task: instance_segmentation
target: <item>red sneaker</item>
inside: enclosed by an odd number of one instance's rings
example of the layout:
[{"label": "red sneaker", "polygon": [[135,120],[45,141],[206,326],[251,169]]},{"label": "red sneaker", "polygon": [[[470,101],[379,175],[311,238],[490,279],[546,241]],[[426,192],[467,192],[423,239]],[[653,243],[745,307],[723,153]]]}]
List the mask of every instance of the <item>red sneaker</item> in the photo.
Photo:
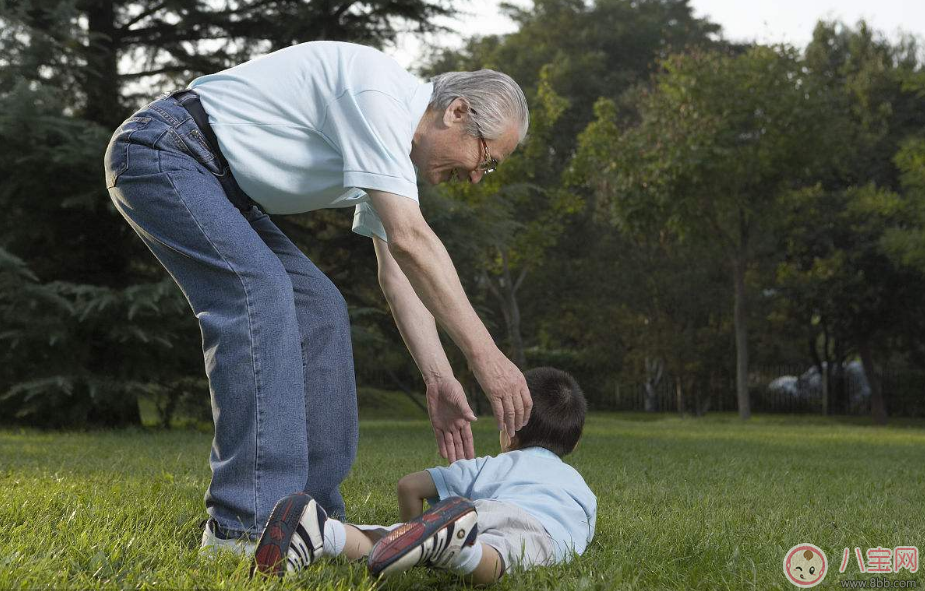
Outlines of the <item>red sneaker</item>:
[{"label": "red sneaker", "polygon": [[416,565],[423,565],[446,569],[463,547],[473,545],[477,537],[477,513],[473,502],[460,497],[450,497],[433,506],[426,512],[394,530],[377,542],[370,552],[367,564],[372,575],[388,575],[405,571]]},{"label": "red sneaker", "polygon": [[304,493],[296,493],[279,500],[270,515],[263,533],[258,541],[255,553],[255,563],[252,568],[252,573],[257,572],[281,576],[287,572],[296,572],[310,565],[322,555],[324,527],[327,517],[326,512],[312,497]]}]

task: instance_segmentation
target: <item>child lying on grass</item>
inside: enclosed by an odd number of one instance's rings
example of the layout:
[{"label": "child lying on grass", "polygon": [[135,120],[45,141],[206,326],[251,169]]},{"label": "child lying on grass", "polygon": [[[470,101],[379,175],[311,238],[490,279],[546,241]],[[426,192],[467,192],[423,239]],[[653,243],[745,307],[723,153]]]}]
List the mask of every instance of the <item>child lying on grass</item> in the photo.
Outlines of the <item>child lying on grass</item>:
[{"label": "child lying on grass", "polygon": [[[582,432],[587,402],[572,376],[549,367],[526,371],[525,375],[534,404],[529,423],[512,438],[500,432],[501,454],[456,462],[447,467],[437,467],[405,476],[399,481],[398,492],[401,523],[388,527],[345,524],[327,516],[311,497],[301,492],[284,498],[276,504],[255,551],[256,571],[277,575],[297,571],[322,558],[342,555],[350,559],[367,558],[371,573],[389,575],[420,565],[451,570],[479,585],[497,582],[506,572],[568,561],[573,553],[582,554],[593,537],[596,515],[596,498],[578,472],[560,459],[575,449]],[[422,514],[424,500],[428,500],[432,507]]]}]

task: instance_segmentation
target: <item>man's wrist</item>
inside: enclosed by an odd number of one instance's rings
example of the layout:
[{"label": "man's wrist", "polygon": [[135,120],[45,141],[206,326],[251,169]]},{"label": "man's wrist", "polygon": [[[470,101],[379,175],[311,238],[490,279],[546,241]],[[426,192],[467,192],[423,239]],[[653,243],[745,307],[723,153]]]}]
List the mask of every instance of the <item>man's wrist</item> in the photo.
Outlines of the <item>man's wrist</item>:
[{"label": "man's wrist", "polygon": [[430,387],[441,383],[450,379],[455,379],[452,369],[448,367],[444,368],[438,369],[428,369],[422,370],[422,377],[426,386]]},{"label": "man's wrist", "polygon": [[490,363],[499,355],[504,356],[494,342],[489,338],[488,342],[478,347],[472,349],[466,356],[470,367],[474,372],[482,366]]}]

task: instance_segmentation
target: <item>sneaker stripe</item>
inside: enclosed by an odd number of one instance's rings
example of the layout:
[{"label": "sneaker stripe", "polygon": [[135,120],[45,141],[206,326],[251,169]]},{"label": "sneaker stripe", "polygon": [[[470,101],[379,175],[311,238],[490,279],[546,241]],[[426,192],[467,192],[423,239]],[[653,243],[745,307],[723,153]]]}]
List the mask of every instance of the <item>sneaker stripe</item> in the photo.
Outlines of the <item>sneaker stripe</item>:
[{"label": "sneaker stripe", "polygon": [[315,549],[313,546],[310,534],[305,528],[301,522],[296,526],[296,530],[293,539],[299,539],[306,553],[306,559],[307,563],[313,562],[315,555]]},{"label": "sneaker stripe", "polygon": [[295,553],[303,565],[306,565],[310,563],[309,555],[306,549],[304,544],[301,540],[294,536],[290,545],[290,550]]}]

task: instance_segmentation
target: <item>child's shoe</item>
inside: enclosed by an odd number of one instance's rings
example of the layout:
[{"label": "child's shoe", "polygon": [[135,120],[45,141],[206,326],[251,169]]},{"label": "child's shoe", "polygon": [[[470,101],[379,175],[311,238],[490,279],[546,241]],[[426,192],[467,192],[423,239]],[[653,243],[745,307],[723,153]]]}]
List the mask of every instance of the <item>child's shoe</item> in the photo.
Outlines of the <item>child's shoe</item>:
[{"label": "child's shoe", "polygon": [[310,565],[322,555],[324,526],[328,516],[323,508],[310,496],[304,493],[296,493],[279,500],[271,513],[263,533],[258,541],[255,553],[255,564],[252,571],[281,576],[287,572],[296,572]]},{"label": "child's shoe", "polygon": [[405,571],[416,565],[424,565],[447,569],[463,547],[474,545],[477,535],[477,513],[473,502],[460,497],[449,497],[433,506],[426,512],[394,530],[377,542],[370,552],[367,565],[373,575],[388,575]]}]

